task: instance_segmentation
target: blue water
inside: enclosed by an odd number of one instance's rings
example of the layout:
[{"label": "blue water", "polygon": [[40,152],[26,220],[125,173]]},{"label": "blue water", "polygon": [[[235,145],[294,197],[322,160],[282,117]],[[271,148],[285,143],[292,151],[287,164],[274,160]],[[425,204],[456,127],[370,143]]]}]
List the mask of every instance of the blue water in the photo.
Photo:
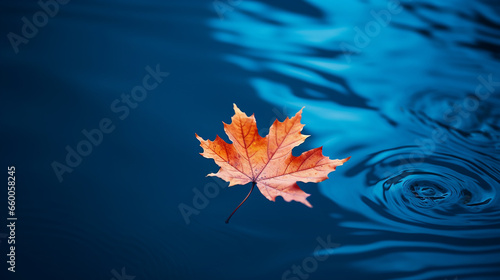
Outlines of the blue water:
[{"label": "blue water", "polygon": [[[19,44],[17,55],[8,38],[9,31],[21,35],[24,17],[30,18],[41,9],[36,2],[3,1],[0,5],[1,55],[0,77],[2,141],[1,158],[2,168],[15,164],[17,182],[16,273],[7,272],[5,226],[0,232],[1,279],[271,279],[500,279],[500,4],[496,1],[403,1],[399,7],[383,0],[361,1],[149,1],[72,1],[59,7],[58,12],[26,43]],[[246,113],[255,113],[260,133],[263,137],[272,121],[292,116],[303,107],[304,133],[311,135],[293,154],[321,146],[329,158],[353,157],[320,184],[298,184],[308,193],[313,209],[279,198],[272,203],[255,191],[227,225],[223,222],[249,191],[250,185],[226,188],[227,183],[204,176],[219,169],[211,160],[203,159],[195,133],[207,138],[225,137],[222,122],[230,122],[234,102]],[[85,137],[80,131],[96,129],[105,117],[116,127],[60,181],[52,165],[56,161],[65,165],[67,146],[74,149]],[[125,115],[112,109],[113,102],[143,82],[147,69],[158,67],[169,74]],[[186,206],[195,211],[184,215],[180,209]],[[198,192],[206,192],[209,197],[200,200]],[[1,201],[7,201],[6,191],[1,191]]]}]

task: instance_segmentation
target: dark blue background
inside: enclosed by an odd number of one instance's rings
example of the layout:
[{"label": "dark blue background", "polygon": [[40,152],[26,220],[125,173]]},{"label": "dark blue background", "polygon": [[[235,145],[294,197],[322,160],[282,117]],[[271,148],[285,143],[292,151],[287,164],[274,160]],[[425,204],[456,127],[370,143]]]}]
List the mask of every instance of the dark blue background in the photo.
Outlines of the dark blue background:
[{"label": "dark blue background", "polygon": [[[498,81],[480,97],[475,93],[482,80],[500,81],[500,8],[496,1],[403,1],[399,13],[393,13],[386,27],[377,22],[373,14],[387,9],[387,1],[164,1],[72,1],[62,6],[16,53],[8,38],[10,31],[22,36],[23,16],[31,20],[42,8],[34,1],[4,1],[0,4],[1,64],[0,71],[2,141],[0,169],[15,164],[17,181],[16,274],[7,273],[7,241],[0,238],[1,279],[118,279],[116,273],[145,279],[305,279],[298,274],[283,278],[286,271],[312,257],[320,239],[330,239],[340,247],[322,252],[327,257],[306,275],[310,279],[500,279],[499,169],[500,109]],[[223,221],[248,192],[250,185],[225,188],[226,183],[204,176],[219,169],[211,160],[203,159],[195,133],[209,139],[224,135],[222,121],[229,123],[234,102],[247,114],[255,113],[262,137],[274,119],[282,120],[304,107],[305,133],[313,136],[293,151],[296,155],[313,147],[324,146],[324,154],[333,158],[353,158],[320,184],[299,184],[310,195],[312,210],[296,202],[268,201],[257,190],[226,226]],[[110,118],[115,127],[60,183],[51,165],[56,161],[64,165],[67,145],[75,149],[85,137],[80,131],[96,129],[103,118]],[[143,82],[147,66],[171,73],[123,120],[110,108],[113,102]],[[203,190],[217,185],[219,192],[186,221],[178,208],[182,205],[194,206],[195,190]],[[7,190],[0,193],[2,218],[7,214]],[[363,44],[356,28],[364,32],[369,24],[374,28]],[[8,231],[2,225],[0,235]]]}]

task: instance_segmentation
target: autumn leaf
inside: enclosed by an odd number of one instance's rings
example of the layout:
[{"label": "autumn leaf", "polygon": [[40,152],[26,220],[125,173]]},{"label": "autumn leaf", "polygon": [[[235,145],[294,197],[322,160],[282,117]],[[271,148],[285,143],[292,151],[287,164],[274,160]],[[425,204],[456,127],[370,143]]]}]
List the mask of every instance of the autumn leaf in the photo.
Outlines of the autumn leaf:
[{"label": "autumn leaf", "polygon": [[246,184],[252,182],[252,188],[247,196],[233,212],[226,221],[227,223],[236,210],[245,202],[256,184],[263,196],[274,202],[277,196],[282,196],[285,201],[298,201],[309,207],[313,207],[307,200],[308,194],[301,190],[296,182],[320,182],[328,179],[327,175],[350,158],[332,160],[322,155],[322,147],[309,150],[296,157],[292,155],[292,149],[303,143],[308,136],[301,134],[304,125],[300,123],[302,115],[302,109],[291,119],[287,118],[282,122],[275,120],[266,137],[261,137],[258,132],[254,115],[249,117],[234,104],[235,114],[232,118],[231,124],[224,124],[224,129],[232,144],[226,142],[218,136],[214,141],[205,140],[196,134],[196,138],[200,141],[204,152],[200,155],[213,159],[220,168],[217,173],[208,174],[208,176],[216,176],[230,183],[229,186]]}]

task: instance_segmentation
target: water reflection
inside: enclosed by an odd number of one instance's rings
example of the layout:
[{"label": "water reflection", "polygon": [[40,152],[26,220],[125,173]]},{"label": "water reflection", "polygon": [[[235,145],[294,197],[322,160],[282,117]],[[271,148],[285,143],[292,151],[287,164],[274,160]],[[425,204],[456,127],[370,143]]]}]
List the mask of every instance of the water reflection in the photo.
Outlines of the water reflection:
[{"label": "water reflection", "polygon": [[[370,230],[403,234],[422,234],[426,237],[416,241],[414,235],[398,241],[387,241],[382,234],[363,245],[348,245],[336,250],[335,254],[353,256],[379,250],[372,258],[361,257],[352,259],[352,265],[368,271],[384,273],[379,279],[432,279],[458,276],[485,279],[499,273],[500,204],[498,194],[500,183],[499,161],[500,117],[499,97],[500,87],[499,55],[500,11],[498,4],[493,1],[441,3],[426,1],[403,1],[400,12],[390,14],[390,21],[369,39],[369,43],[362,47],[355,43],[358,30],[363,30],[387,5],[386,1],[357,1],[346,3],[312,0],[306,2],[304,10],[274,6],[261,2],[243,2],[222,21],[210,21],[214,38],[235,48],[224,58],[247,71],[255,91],[265,101],[297,110],[305,105],[304,118],[306,130],[315,136],[310,146],[325,145],[325,155],[352,156],[352,162],[330,180],[321,184],[322,193],[344,209],[366,217],[363,221],[341,220],[340,226],[351,229],[353,243],[360,232]],[[357,47],[346,52],[342,43]]]}]

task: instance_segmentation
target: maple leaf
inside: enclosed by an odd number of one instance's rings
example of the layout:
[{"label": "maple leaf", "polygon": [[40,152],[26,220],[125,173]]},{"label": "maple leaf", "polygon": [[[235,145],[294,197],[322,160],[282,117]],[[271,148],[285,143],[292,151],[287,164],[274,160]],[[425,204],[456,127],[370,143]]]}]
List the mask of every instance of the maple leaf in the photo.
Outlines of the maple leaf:
[{"label": "maple leaf", "polygon": [[208,176],[216,176],[230,183],[229,186],[246,184],[252,182],[252,188],[246,197],[227,219],[226,224],[240,206],[244,203],[251,193],[256,184],[260,191],[268,200],[275,201],[276,196],[282,196],[285,201],[298,201],[309,207],[313,207],[307,200],[308,194],[301,190],[296,182],[319,182],[329,179],[327,175],[350,158],[332,160],[322,155],[322,147],[317,148],[307,151],[296,157],[292,155],[292,149],[303,143],[308,136],[301,134],[304,125],[300,123],[302,115],[302,109],[292,118],[287,118],[282,122],[275,120],[266,137],[260,137],[254,115],[249,117],[234,104],[235,113],[230,124],[224,123],[224,130],[232,143],[227,143],[217,135],[215,141],[205,140],[196,134],[196,138],[201,142],[200,146],[204,149],[202,156],[213,159],[220,168],[217,173],[208,174]]}]

